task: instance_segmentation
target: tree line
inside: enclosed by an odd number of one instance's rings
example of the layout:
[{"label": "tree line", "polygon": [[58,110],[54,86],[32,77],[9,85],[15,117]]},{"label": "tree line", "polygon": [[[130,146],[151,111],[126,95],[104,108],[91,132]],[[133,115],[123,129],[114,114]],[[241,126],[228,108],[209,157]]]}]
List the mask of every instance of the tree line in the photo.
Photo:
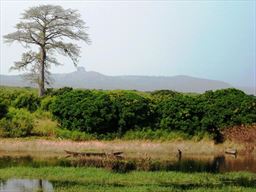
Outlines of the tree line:
[{"label": "tree line", "polygon": [[248,95],[241,91],[236,89],[226,89],[214,91],[208,91],[202,94],[190,95],[168,90],[155,91],[150,93],[133,91],[111,91],[89,90],[74,90],[71,88],[64,88],[55,90],[49,89],[44,97],[39,97],[30,91],[6,91],[0,93],[1,108],[0,117],[4,121],[12,119],[10,113],[14,114],[14,109],[8,110],[9,108],[22,109],[22,115],[34,112],[40,110],[49,112],[52,116],[52,118],[58,121],[60,127],[68,130],[88,133],[97,135],[112,134],[121,137],[128,132],[144,130],[171,132],[178,131],[191,136],[205,133],[209,134],[216,140],[221,140],[221,131],[226,128],[236,125],[256,123],[256,97],[252,95]]}]

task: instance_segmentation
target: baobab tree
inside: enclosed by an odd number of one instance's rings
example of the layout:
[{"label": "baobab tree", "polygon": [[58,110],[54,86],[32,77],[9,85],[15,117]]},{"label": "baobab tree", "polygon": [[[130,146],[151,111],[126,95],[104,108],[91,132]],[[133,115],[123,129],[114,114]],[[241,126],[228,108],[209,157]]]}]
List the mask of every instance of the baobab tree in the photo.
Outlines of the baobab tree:
[{"label": "baobab tree", "polygon": [[[56,55],[60,54],[69,57],[76,67],[80,53],[80,47],[73,43],[75,41],[81,40],[89,44],[90,41],[86,32],[87,27],[85,26],[85,22],[79,17],[81,17],[77,10],[69,9],[64,9],[60,6],[52,5],[40,5],[38,6],[29,8],[22,13],[21,21],[15,26],[16,30],[15,32],[5,35],[4,38],[6,43],[20,42],[27,51],[22,54],[21,61],[15,62],[11,69],[28,71],[27,76],[29,79],[38,84],[39,90],[39,96],[43,96],[45,92],[45,84],[50,84],[49,77],[50,73],[49,69],[52,64],[57,65],[62,64],[57,60]],[[34,50],[38,48],[38,52]]]}]

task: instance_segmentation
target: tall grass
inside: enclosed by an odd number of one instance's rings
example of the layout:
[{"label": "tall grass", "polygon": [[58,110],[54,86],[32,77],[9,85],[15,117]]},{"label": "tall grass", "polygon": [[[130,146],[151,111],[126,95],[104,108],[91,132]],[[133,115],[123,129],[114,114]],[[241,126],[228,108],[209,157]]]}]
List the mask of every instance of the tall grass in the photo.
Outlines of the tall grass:
[{"label": "tall grass", "polygon": [[181,131],[171,131],[163,129],[159,129],[153,130],[149,128],[145,128],[147,129],[137,130],[131,130],[126,132],[122,138],[122,139],[129,140],[150,140],[169,141],[173,141],[173,140],[177,141],[186,140],[190,140],[199,141],[203,139],[207,140],[211,140],[212,139],[211,135],[205,132],[199,132],[193,136]]},{"label": "tall grass", "polygon": [[211,191],[255,191],[256,183],[256,175],[248,173],[233,173],[221,174],[197,173],[189,174],[191,173],[171,172],[137,172],[137,171],[124,174],[114,173],[102,169],[92,168],[77,168],[71,167],[67,168],[59,167],[46,167],[40,168],[18,167],[13,168],[8,168],[0,169],[0,180],[5,180],[9,178],[39,178],[49,180],[53,185],[55,192],[77,192],[92,191],[96,192],[103,191],[111,191],[115,192],[120,191],[140,192],[149,191],[159,192],[168,191],[202,191],[206,192]]}]

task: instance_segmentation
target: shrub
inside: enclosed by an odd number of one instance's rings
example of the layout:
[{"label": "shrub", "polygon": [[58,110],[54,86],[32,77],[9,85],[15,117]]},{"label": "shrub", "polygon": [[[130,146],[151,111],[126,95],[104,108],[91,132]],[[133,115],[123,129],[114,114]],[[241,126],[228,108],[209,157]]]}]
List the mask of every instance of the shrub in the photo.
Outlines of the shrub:
[{"label": "shrub", "polygon": [[10,109],[6,117],[1,120],[0,121],[0,127],[2,136],[7,137],[20,137],[29,136],[31,133],[32,128],[33,130],[34,120],[34,119],[31,113],[25,109],[18,109],[10,108]]},{"label": "shrub", "polygon": [[53,117],[52,113],[49,111],[42,110],[40,107],[39,109],[34,112],[33,111],[33,116],[37,119],[43,119],[41,120],[48,119],[52,119]]},{"label": "shrub", "polygon": [[50,106],[53,102],[54,104],[54,102],[56,98],[56,96],[48,96],[44,97],[41,101],[41,103],[40,108],[45,111],[49,111],[50,110]]},{"label": "shrub", "polygon": [[[68,90],[56,96],[43,99],[41,105],[42,108],[51,110],[55,118],[60,122],[62,127],[72,130],[83,131],[89,133],[97,134],[97,138],[106,139],[119,137],[123,135],[128,131],[130,135],[125,137],[138,137],[146,139],[164,138],[159,132],[165,132],[169,138],[175,138],[177,134],[185,138],[191,137],[202,138],[205,134],[208,137],[214,136],[216,140],[220,136],[222,128],[238,124],[256,123],[256,97],[244,94],[241,90],[229,89],[213,91],[209,91],[203,94],[195,96],[186,95],[171,91],[159,91],[151,93],[151,99],[148,95],[130,91],[113,91],[109,92],[105,91],[73,90]],[[185,135],[179,134],[184,133]]]},{"label": "shrub", "polygon": [[0,87],[0,100],[2,100],[2,103],[6,104],[8,106],[12,106],[12,105],[16,98],[20,96],[22,94],[31,94],[31,93],[35,95],[36,95],[36,90],[31,88],[14,88]]},{"label": "shrub", "polygon": [[116,119],[114,109],[112,106],[112,103],[109,96],[103,92],[94,92],[87,90],[83,91],[79,90],[72,91],[66,92],[63,94],[57,96],[55,101],[50,107],[51,110],[54,116],[61,124],[61,126],[70,130],[75,130],[84,131],[90,133],[102,133],[111,132],[115,131],[116,127]]},{"label": "shrub", "polygon": [[4,117],[5,117],[5,116],[7,113],[8,112],[7,105],[3,103],[2,104],[0,100],[0,119]]},{"label": "shrub", "polygon": [[215,134],[216,139],[221,136],[221,129],[225,127],[230,127],[234,125],[238,125],[256,122],[256,97],[247,95],[241,91],[236,89],[223,89],[225,90],[209,91],[199,97],[204,113],[204,115],[201,121],[201,125],[202,129],[206,130],[207,132]]},{"label": "shrub", "polygon": [[189,134],[193,135],[197,130],[200,126],[200,122],[201,116],[200,111],[198,108],[197,101],[195,98],[187,96],[181,95],[177,95],[177,96],[170,98],[164,100],[158,103],[157,110],[158,116],[159,114],[159,119],[158,126],[162,129],[167,129],[173,131],[183,131]]},{"label": "shrub", "polygon": [[23,93],[21,94],[14,100],[13,105],[15,108],[25,108],[32,112],[36,110],[40,105],[40,99],[32,93]]},{"label": "shrub", "polygon": [[127,131],[133,129],[139,129],[146,126],[151,126],[151,125],[153,121],[153,112],[151,108],[151,101],[148,99],[135,93],[129,92],[123,92],[125,91],[117,93],[112,93],[111,95],[111,99],[113,102],[113,106],[116,110],[116,114],[118,121],[118,133],[123,134]]},{"label": "shrub", "polygon": [[57,122],[52,120],[48,118],[43,118],[39,119],[36,119],[35,123],[34,124],[33,130],[31,132],[32,135],[41,136],[53,136],[53,137],[57,135],[58,127],[58,126]]},{"label": "shrub", "polygon": [[48,88],[45,93],[45,95],[50,96],[56,96],[61,95],[68,92],[72,91],[74,89],[71,87],[62,87],[64,88],[56,89]]},{"label": "shrub", "polygon": [[83,141],[95,139],[95,137],[93,135],[85,133],[86,132],[75,131],[77,130],[72,131],[65,129],[57,129],[56,136],[56,137],[64,139],[70,139],[74,141]]},{"label": "shrub", "polygon": [[232,89],[222,89],[224,90],[208,91],[205,93],[194,97],[176,94],[171,97],[166,97],[162,100],[158,100],[156,103],[156,111],[158,115],[158,119],[157,128],[181,131],[191,135],[195,135],[199,138],[208,133],[212,135],[217,141],[221,139],[221,130],[226,127],[243,124],[252,123],[256,122],[256,97],[247,95],[240,90]]},{"label": "shrub", "polygon": [[151,92],[151,96],[152,96],[154,100],[158,101],[162,101],[160,100],[171,98],[182,95],[181,93],[175,91],[169,90],[159,90]]},{"label": "shrub", "polygon": [[179,131],[172,131],[164,129],[159,129],[153,130],[150,128],[145,128],[141,130],[132,130],[128,131],[124,134],[123,138],[129,140],[151,140],[159,140],[163,141],[168,140],[180,140],[189,139],[192,137],[187,134],[183,132]]},{"label": "shrub", "polygon": [[84,131],[88,133],[97,133],[100,138],[116,137],[124,134],[127,130],[134,129],[139,129],[140,127],[144,127],[151,124],[153,118],[150,100],[149,99],[132,92],[112,92],[81,90],[75,90],[73,91],[69,91],[57,96],[49,107],[55,117],[61,124],[61,126],[70,130],[75,130]]}]

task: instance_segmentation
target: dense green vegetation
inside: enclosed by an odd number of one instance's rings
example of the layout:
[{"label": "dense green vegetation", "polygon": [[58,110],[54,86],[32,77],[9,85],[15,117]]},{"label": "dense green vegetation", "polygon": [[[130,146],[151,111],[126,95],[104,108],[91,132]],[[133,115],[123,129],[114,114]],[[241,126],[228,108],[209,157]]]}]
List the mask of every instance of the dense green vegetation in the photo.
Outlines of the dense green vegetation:
[{"label": "dense green vegetation", "polygon": [[109,139],[119,137],[130,139],[162,139],[166,138],[168,139],[180,137],[185,138],[196,137],[200,139],[208,135],[218,141],[221,139],[221,130],[236,125],[256,123],[256,97],[252,95],[248,95],[241,91],[236,89],[226,89],[214,91],[208,91],[203,94],[184,94],[172,91],[166,90],[157,91],[149,93],[134,91],[111,91],[89,90],[73,90],[72,88],[50,89],[46,92],[48,94],[42,98],[37,98],[35,89],[25,88],[0,88],[0,135],[7,137],[16,137],[34,135],[45,136],[54,135],[58,137],[69,138],[76,140],[99,138]]},{"label": "dense green vegetation", "polygon": [[11,167],[9,168],[4,168],[0,169],[0,180],[5,180],[9,178],[37,178],[49,180],[53,185],[54,191],[59,192],[108,191],[114,192],[119,191],[131,191],[135,192],[152,191],[156,192],[171,191],[200,191],[204,192],[209,191],[255,191],[256,183],[256,179],[255,174],[245,173],[231,173],[221,174],[199,173],[166,172],[138,172],[136,171],[124,174],[110,172],[106,170],[94,168],[54,167],[43,167],[39,168],[21,167]]},{"label": "dense green vegetation", "polygon": [[20,137],[30,135],[33,128],[34,118],[26,109],[22,109],[10,108],[5,118],[3,118],[0,122],[1,131],[1,135],[7,137]]}]

